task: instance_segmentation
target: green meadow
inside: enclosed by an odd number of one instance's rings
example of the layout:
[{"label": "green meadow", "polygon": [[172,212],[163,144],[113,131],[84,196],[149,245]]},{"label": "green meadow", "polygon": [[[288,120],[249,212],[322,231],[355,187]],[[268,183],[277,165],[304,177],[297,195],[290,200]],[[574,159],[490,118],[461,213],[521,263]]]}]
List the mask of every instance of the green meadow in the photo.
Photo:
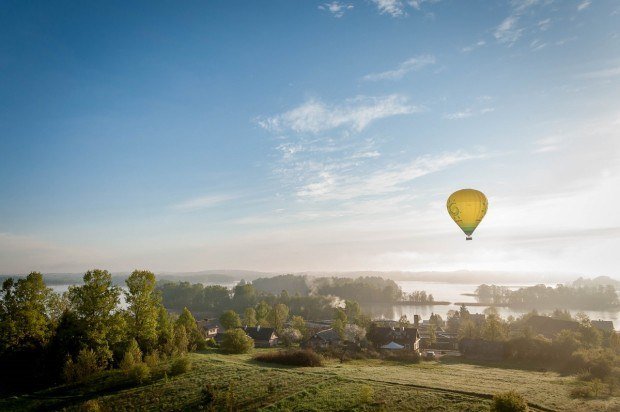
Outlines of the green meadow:
[{"label": "green meadow", "polygon": [[533,411],[605,411],[620,410],[620,397],[602,397],[598,399],[571,399],[569,390],[580,383],[573,377],[560,375],[554,372],[499,367],[489,364],[463,363],[453,360],[413,364],[376,360],[359,360],[342,363],[328,360],[323,367],[310,368],[284,367],[258,363],[249,355],[225,355],[208,351],[189,355],[192,362],[192,370],[177,376],[168,376],[164,366],[153,371],[151,378],[140,385],[133,384],[118,370],[106,371],[82,384],[62,386],[22,396],[0,400],[0,410],[134,411],[251,410],[278,411],[383,410],[430,411],[488,411],[493,393],[514,389],[523,394]]}]

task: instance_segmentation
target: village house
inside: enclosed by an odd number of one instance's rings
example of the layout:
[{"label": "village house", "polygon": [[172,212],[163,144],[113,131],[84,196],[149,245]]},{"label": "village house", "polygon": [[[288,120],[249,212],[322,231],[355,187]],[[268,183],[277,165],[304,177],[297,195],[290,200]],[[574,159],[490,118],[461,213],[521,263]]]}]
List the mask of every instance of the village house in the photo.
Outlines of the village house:
[{"label": "village house", "polygon": [[614,332],[614,328],[613,321],[608,321],[602,320],[598,319],[600,320],[593,320],[590,322],[592,326],[604,332]]},{"label": "village house", "polygon": [[420,343],[420,335],[417,328],[385,326],[372,326],[368,333],[368,339],[370,339],[378,349],[393,350],[404,350],[419,351]]},{"label": "village house", "polygon": [[219,321],[210,319],[203,319],[205,320],[200,320],[196,322],[198,327],[204,332],[206,339],[213,338],[219,333],[223,331],[223,329]]},{"label": "village house", "polygon": [[577,332],[580,326],[579,322],[552,318],[547,316],[537,316],[532,316],[525,322],[525,326],[530,328],[535,335],[542,335],[547,338],[551,339],[561,332],[563,330],[568,330]]},{"label": "village house", "polygon": [[322,349],[343,344],[354,343],[358,344],[358,333],[353,325],[345,325],[343,336],[342,338],[336,329],[330,328],[318,331],[312,335],[309,339],[302,343],[302,348]]},{"label": "village house", "polygon": [[278,342],[278,337],[276,333],[274,328],[264,327],[259,326],[251,327],[245,326],[243,329],[249,337],[254,340],[254,346],[258,348],[262,348],[271,347],[277,346]]}]

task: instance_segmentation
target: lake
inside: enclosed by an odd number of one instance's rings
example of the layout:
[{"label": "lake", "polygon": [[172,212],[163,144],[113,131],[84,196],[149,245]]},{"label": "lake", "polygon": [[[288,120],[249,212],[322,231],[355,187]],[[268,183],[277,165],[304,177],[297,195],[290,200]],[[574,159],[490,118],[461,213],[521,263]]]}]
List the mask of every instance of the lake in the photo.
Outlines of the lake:
[{"label": "lake", "polygon": [[[423,290],[433,295],[435,301],[464,302],[476,302],[476,297],[463,295],[474,293],[478,285],[465,283],[450,283],[415,281],[395,281],[406,294],[418,290]],[[424,319],[428,319],[432,313],[438,314],[445,320],[449,310],[459,310],[459,305],[434,305],[428,306],[406,305],[364,305],[364,309],[374,318],[380,318],[394,320],[398,320],[402,315],[406,315],[409,320],[413,321],[414,315],[418,314]],[[600,319],[613,321],[616,328],[620,327],[619,319],[620,311],[582,311],[594,320]],[[501,317],[505,318],[511,315],[517,317],[536,308],[519,309],[502,307],[496,307]],[[535,283],[528,284],[521,283],[499,285],[513,289],[535,285]],[[471,306],[467,308],[472,313],[482,313],[489,306]],[[52,290],[61,293],[67,291],[70,285],[51,285]],[[230,288],[235,286],[237,282],[229,282],[221,285]],[[121,299],[122,307],[126,306],[123,293]],[[580,310],[568,310],[574,316]],[[540,313],[548,313],[552,310],[539,310]]]},{"label": "lake", "polygon": [[[462,294],[474,294],[477,284],[412,281],[395,281],[406,294],[418,290],[423,290],[433,295],[435,301],[464,302],[476,303],[476,298],[472,296],[466,296]],[[431,306],[397,305],[391,306],[372,305],[367,308],[373,316],[394,320],[398,320],[404,314],[412,321],[415,314],[419,315],[424,319],[428,319],[432,313],[439,314],[445,320],[448,310],[458,310],[459,306],[455,305],[435,305]],[[619,319],[620,311],[580,311],[585,313],[593,320],[601,319],[614,321],[615,327],[620,326],[616,321]],[[542,313],[550,312],[553,310],[540,310],[536,308],[519,309],[502,307],[496,307],[501,317],[505,318],[511,315],[516,317],[535,309]],[[533,286],[541,283],[521,283],[519,284],[507,284],[499,285],[515,290],[521,287]],[[467,308],[472,313],[482,313],[489,306],[471,306]],[[580,310],[568,310],[574,316]],[[555,284],[549,284],[545,286],[555,286]]]}]

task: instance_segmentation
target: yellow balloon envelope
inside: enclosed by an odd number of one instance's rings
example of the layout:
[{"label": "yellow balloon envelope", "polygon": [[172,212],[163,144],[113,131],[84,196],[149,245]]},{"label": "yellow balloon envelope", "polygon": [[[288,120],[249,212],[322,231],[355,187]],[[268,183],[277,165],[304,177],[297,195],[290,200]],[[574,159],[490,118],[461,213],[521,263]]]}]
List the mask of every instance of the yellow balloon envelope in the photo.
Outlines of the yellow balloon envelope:
[{"label": "yellow balloon envelope", "polygon": [[466,235],[466,240],[472,240],[471,236],[474,231],[485,215],[488,207],[488,201],[485,195],[480,191],[472,189],[463,189],[455,192],[447,199],[447,208],[451,217],[455,222],[463,231]]}]

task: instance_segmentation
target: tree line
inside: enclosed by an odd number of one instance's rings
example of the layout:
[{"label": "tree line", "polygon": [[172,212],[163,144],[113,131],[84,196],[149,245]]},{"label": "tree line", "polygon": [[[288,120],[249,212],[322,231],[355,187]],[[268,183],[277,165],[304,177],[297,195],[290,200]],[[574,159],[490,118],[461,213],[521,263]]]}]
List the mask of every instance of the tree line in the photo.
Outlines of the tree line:
[{"label": "tree line", "polygon": [[[18,280],[11,278],[5,279],[0,290],[0,370],[12,372],[0,374],[3,390],[26,389],[36,383],[43,385],[84,379],[104,369],[120,367],[143,376],[148,373],[147,361],[152,365],[162,358],[180,356],[203,345],[204,341],[191,312],[184,308],[178,316],[172,316],[163,306],[160,294],[156,289],[156,278],[152,272],[136,270],[127,278],[125,291],[115,284],[109,272],[97,269],[85,272],[82,285],[71,286],[66,293],[60,294],[47,287],[40,273],[34,272]],[[127,306],[123,309],[120,304],[123,292]]]},{"label": "tree line", "polygon": [[539,285],[512,290],[502,286],[482,284],[476,290],[476,294],[480,302],[500,305],[547,307],[553,308],[558,307],[576,309],[584,309],[595,310],[617,308],[620,304],[614,285],[602,285],[573,287],[558,285],[554,288],[543,285]]}]

